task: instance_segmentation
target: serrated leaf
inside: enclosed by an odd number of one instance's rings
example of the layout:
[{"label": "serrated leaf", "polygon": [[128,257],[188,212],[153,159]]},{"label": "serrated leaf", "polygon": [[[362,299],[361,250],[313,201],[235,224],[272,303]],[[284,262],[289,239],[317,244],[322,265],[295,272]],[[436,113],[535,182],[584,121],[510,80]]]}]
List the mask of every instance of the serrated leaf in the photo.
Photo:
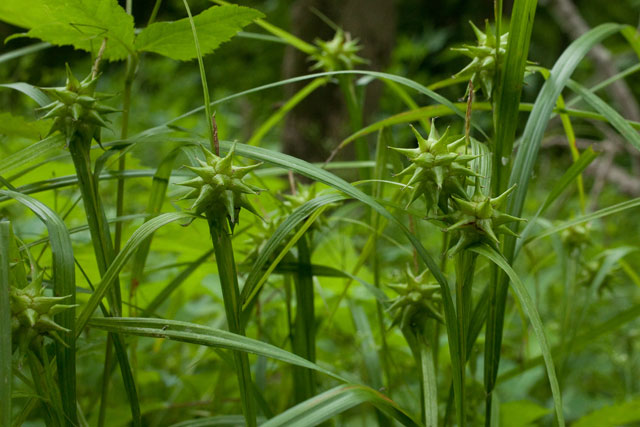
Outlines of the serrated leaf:
[{"label": "serrated leaf", "polygon": [[0,113],[0,135],[6,136],[10,138],[22,138],[34,140],[40,139],[47,134],[51,126],[51,120],[46,120],[30,121],[21,116],[15,116],[10,113]]},{"label": "serrated leaf", "polygon": [[[239,31],[254,20],[263,16],[259,11],[250,8],[233,5],[227,6],[215,6],[208,9],[193,18],[195,23],[199,42],[203,55],[213,52],[220,44],[229,40]],[[136,50],[154,52],[178,60],[191,60],[197,57],[190,21],[186,18],[172,22],[161,22],[155,23],[144,29],[137,37],[135,42]]]},{"label": "serrated leaf", "polygon": [[25,7],[24,1],[15,0],[3,0],[0,4],[0,16],[2,20],[17,26],[29,29],[25,36],[43,40],[55,45],[70,45],[74,48],[97,53],[104,38],[108,39],[107,46],[103,56],[106,60],[121,60],[134,51],[134,27],[133,18],[120,7],[117,0],[33,0],[29,2],[29,7]]}]

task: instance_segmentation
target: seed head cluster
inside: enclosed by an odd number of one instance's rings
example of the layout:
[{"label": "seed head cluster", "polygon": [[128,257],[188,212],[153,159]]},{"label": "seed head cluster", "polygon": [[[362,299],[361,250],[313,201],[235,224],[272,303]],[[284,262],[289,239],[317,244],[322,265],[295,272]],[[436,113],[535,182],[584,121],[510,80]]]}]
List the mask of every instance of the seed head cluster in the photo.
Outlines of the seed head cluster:
[{"label": "seed head cluster", "polygon": [[55,315],[76,306],[61,303],[71,296],[53,297],[45,296],[42,284],[44,274],[40,274],[25,287],[21,288],[10,286],[11,325],[12,331],[12,347],[14,352],[18,348],[22,354],[31,346],[44,336],[48,336],[63,343],[57,332],[71,332],[57,323],[52,319]]},{"label": "seed head cluster", "polygon": [[74,138],[74,134],[80,134],[79,140],[89,144],[92,138],[99,142],[101,141],[100,132],[101,128],[107,126],[107,122],[103,115],[119,111],[100,102],[100,101],[111,97],[111,95],[95,93],[95,89],[98,78],[91,75],[80,81],[74,76],[67,63],[66,69],[67,73],[67,78],[65,87],[43,88],[41,89],[56,100],[40,109],[47,112],[42,118],[54,118],[54,123],[49,133],[60,131],[65,137],[67,147]]},{"label": "seed head cluster", "polygon": [[315,39],[316,47],[316,51],[310,55],[310,59],[316,62],[310,70],[336,71],[341,70],[352,70],[356,65],[368,63],[365,59],[356,55],[362,48],[358,43],[358,39],[352,39],[349,33],[345,33],[342,29],[338,29],[333,39],[328,41],[324,41],[319,39]]},{"label": "seed head cluster", "polygon": [[494,77],[496,70],[496,59],[501,62],[506,52],[508,37],[508,33],[503,34],[498,39],[491,29],[487,20],[485,23],[485,32],[483,32],[470,22],[477,39],[477,45],[463,45],[462,47],[453,49],[472,59],[472,61],[463,69],[457,73],[454,77],[470,78],[474,87],[480,87],[487,99],[490,99],[492,94]]},{"label": "seed head cluster", "polygon": [[206,161],[198,160],[200,167],[185,166],[190,170],[196,173],[197,177],[179,184],[193,189],[181,199],[196,199],[191,207],[196,215],[204,214],[222,217],[227,217],[232,227],[237,223],[239,211],[243,208],[257,215],[259,215],[246,197],[247,194],[257,194],[262,190],[245,182],[244,178],[247,174],[261,165],[261,163],[242,167],[233,167],[234,146],[225,157],[220,157],[203,148]]}]

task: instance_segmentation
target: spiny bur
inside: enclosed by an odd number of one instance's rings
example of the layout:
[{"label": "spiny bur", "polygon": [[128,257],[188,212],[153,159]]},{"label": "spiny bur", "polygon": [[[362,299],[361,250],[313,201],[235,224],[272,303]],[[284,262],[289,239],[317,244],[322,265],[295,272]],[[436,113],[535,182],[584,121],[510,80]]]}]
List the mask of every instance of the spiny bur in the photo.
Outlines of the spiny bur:
[{"label": "spiny bur", "polygon": [[335,71],[342,70],[350,70],[359,64],[367,64],[366,60],[356,55],[362,48],[358,43],[358,39],[352,39],[349,33],[345,33],[342,29],[338,29],[333,39],[328,41],[324,41],[319,39],[315,39],[316,51],[310,55],[310,60],[315,61],[315,65],[311,66],[311,70]]},{"label": "spiny bur", "polygon": [[476,180],[474,192],[469,201],[452,195],[452,200],[454,207],[449,214],[438,218],[448,224],[444,231],[459,231],[459,237],[457,243],[449,251],[450,257],[474,243],[483,242],[496,247],[499,242],[498,234],[508,234],[518,236],[505,224],[525,220],[504,213],[499,210],[505,203],[509,194],[515,189],[515,185],[497,197],[492,198],[484,194],[480,187],[479,180]]},{"label": "spiny bur", "polygon": [[232,229],[238,221],[238,215],[241,207],[254,214],[260,216],[245,196],[249,194],[257,194],[262,190],[243,181],[244,177],[253,170],[259,167],[261,163],[243,167],[233,167],[234,145],[225,157],[220,157],[203,148],[206,161],[198,160],[200,167],[185,166],[190,170],[196,173],[197,177],[179,184],[193,189],[181,199],[196,199],[191,207],[196,215],[205,214],[220,218],[227,217]]},{"label": "spiny bur", "polygon": [[417,276],[412,273],[411,269],[408,265],[405,272],[406,279],[404,283],[398,284],[391,284],[387,286],[396,292],[398,296],[392,300],[388,310],[393,315],[393,324],[399,324],[402,329],[413,328],[419,325],[428,318],[433,318],[441,322],[443,321],[441,310],[441,302],[440,287],[433,279],[429,270],[426,270]]},{"label": "spiny bur", "polygon": [[[74,76],[67,63],[66,68],[67,78],[65,87],[42,88],[43,91],[56,100],[52,103],[41,108],[46,113],[42,118],[54,118],[54,122],[49,134],[59,131],[64,135],[67,147],[73,141],[79,140],[89,145],[93,137],[99,144],[101,140],[100,129],[107,126],[107,121],[103,115],[119,111],[100,102],[100,101],[111,97],[111,95],[96,93],[95,88],[99,77],[91,74],[81,81]],[[74,138],[75,134],[81,138]]]},{"label": "spiny bur", "polygon": [[30,345],[37,345],[39,340],[44,336],[48,336],[60,342],[64,343],[57,333],[62,332],[68,333],[70,331],[56,323],[52,318],[57,314],[76,306],[61,303],[71,296],[54,297],[44,296],[43,277],[42,272],[23,289],[16,286],[11,286],[9,291],[11,311],[12,345],[13,352],[18,348],[21,355],[27,351]]},{"label": "spiny bur", "polygon": [[506,52],[508,37],[508,33],[501,35],[498,39],[491,29],[488,21],[485,21],[485,32],[483,32],[470,22],[477,39],[477,45],[463,45],[462,47],[452,49],[472,59],[471,62],[454,76],[470,79],[474,87],[480,87],[488,100],[492,95],[494,77],[496,72],[496,59],[501,63]]},{"label": "spiny bur", "polygon": [[407,185],[413,187],[409,204],[412,203],[423,195],[425,196],[428,214],[434,207],[439,206],[444,213],[448,211],[448,198],[452,195],[457,195],[461,197],[466,197],[465,187],[469,182],[469,177],[478,176],[478,174],[469,168],[468,163],[479,156],[466,154],[459,152],[465,146],[465,137],[450,137],[448,128],[441,137],[438,133],[433,120],[429,135],[426,139],[411,125],[412,130],[417,139],[418,147],[410,149],[390,147],[392,149],[406,156],[411,162],[409,166],[398,174],[398,176],[411,175]]}]

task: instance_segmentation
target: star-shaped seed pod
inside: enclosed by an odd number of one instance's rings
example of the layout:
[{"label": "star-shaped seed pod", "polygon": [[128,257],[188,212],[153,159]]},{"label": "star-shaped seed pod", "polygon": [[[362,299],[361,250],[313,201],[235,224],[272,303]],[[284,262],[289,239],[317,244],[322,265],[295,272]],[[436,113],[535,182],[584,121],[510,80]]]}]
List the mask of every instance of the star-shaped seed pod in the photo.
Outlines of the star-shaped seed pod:
[{"label": "star-shaped seed pod", "polygon": [[499,242],[498,234],[506,234],[517,236],[506,224],[525,220],[504,213],[499,210],[505,203],[509,194],[515,189],[515,185],[497,197],[492,198],[484,194],[480,187],[479,180],[476,180],[475,191],[469,201],[452,195],[452,213],[438,218],[449,224],[444,231],[459,231],[460,236],[455,246],[448,251],[450,257],[472,244],[479,242],[485,242],[495,247]]},{"label": "star-shaped seed pod", "polygon": [[469,57],[473,60],[466,67],[457,73],[454,77],[462,77],[470,79],[475,87],[480,87],[487,99],[491,99],[493,87],[493,82],[496,70],[496,57],[501,62],[506,52],[508,36],[508,33],[501,35],[499,41],[494,33],[493,33],[487,20],[485,23],[485,32],[483,32],[470,22],[478,42],[477,46],[469,45],[464,45],[460,48],[451,49]]},{"label": "star-shaped seed pod", "polygon": [[316,62],[310,70],[336,71],[341,70],[350,70],[359,64],[366,64],[368,61],[356,55],[362,48],[358,43],[358,39],[352,39],[349,33],[345,33],[342,29],[338,29],[333,39],[329,41],[324,41],[319,39],[315,39],[316,51],[310,55],[310,59]]},{"label": "star-shaped seed pod", "polygon": [[42,285],[43,274],[41,273],[25,287],[21,289],[15,286],[11,286],[9,291],[11,311],[12,343],[13,352],[18,348],[22,354],[41,337],[48,336],[64,344],[57,332],[71,332],[57,323],[52,318],[57,314],[76,306],[61,303],[71,296],[55,297],[44,296],[45,289]]},{"label": "star-shaped seed pod", "polygon": [[54,118],[54,123],[49,134],[59,130],[65,137],[67,147],[73,139],[73,135],[77,133],[81,136],[80,140],[89,145],[92,138],[101,143],[100,129],[107,126],[107,121],[103,116],[107,114],[120,111],[104,104],[99,102],[112,96],[95,92],[98,77],[91,74],[81,81],[74,76],[67,63],[66,68],[67,78],[65,87],[40,88],[56,100],[52,103],[39,109],[47,112],[42,118]]},{"label": "star-shaped seed pod", "polygon": [[447,201],[450,196],[455,194],[466,199],[465,187],[468,183],[468,178],[479,175],[468,167],[468,163],[479,156],[466,154],[460,152],[465,146],[465,136],[456,137],[449,135],[449,127],[441,137],[438,133],[433,120],[429,135],[426,140],[412,125],[411,128],[418,142],[418,148],[409,149],[388,147],[405,155],[411,161],[411,165],[399,173],[398,176],[412,174],[406,186],[414,186],[409,203],[410,205],[422,195],[426,196],[427,214],[432,210],[434,206],[439,206],[444,213],[448,212]]},{"label": "star-shaped seed pod", "polygon": [[572,253],[575,251],[586,248],[593,243],[591,239],[591,227],[589,222],[584,224],[577,224],[566,229],[561,234],[561,239],[563,244],[567,250],[568,253]]},{"label": "star-shaped seed pod", "polygon": [[440,286],[434,281],[429,270],[427,270],[416,276],[411,272],[411,268],[407,266],[405,273],[406,278],[405,283],[399,284],[391,284],[387,286],[396,292],[399,296],[392,300],[388,310],[393,315],[393,324],[399,324],[403,330],[414,328],[428,318],[432,318],[442,322]]},{"label": "star-shaped seed pod", "polygon": [[238,221],[239,210],[243,208],[259,216],[246,197],[247,194],[258,194],[261,189],[244,182],[243,178],[250,172],[260,166],[262,163],[241,167],[233,167],[234,145],[225,157],[220,157],[203,148],[206,161],[198,160],[200,167],[185,166],[190,170],[197,174],[197,177],[179,184],[193,189],[180,199],[196,199],[191,207],[196,215],[205,214],[220,218],[227,217],[232,229]]}]

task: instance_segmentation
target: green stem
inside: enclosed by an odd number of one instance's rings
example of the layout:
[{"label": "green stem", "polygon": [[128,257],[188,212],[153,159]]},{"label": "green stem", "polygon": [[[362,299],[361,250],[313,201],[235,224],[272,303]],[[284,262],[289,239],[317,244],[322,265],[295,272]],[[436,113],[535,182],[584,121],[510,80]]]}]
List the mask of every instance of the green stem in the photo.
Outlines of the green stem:
[{"label": "green stem", "polygon": [[[225,215],[221,215],[208,211],[207,217],[218,269],[228,327],[230,332],[244,336],[245,332],[240,319],[242,305],[240,301],[240,295],[235,262],[229,227]],[[233,352],[234,359],[244,415],[247,426],[253,427],[257,426],[256,415],[256,404],[252,392],[252,384],[250,366],[247,353],[241,352]]]},{"label": "green stem", "polygon": [[476,255],[467,251],[462,251],[456,255],[455,263],[456,277],[456,305],[458,328],[458,344],[462,362],[460,367],[461,385],[460,395],[458,399],[457,412],[458,422],[460,427],[466,425],[465,415],[466,409],[466,401],[465,384],[467,353],[467,337],[471,315],[472,294],[471,293],[474,274]]},{"label": "green stem", "polygon": [[[292,345],[294,353],[310,361],[315,363],[315,338],[316,334],[315,322],[313,280],[311,269],[311,256],[306,236],[302,236],[297,242],[298,256],[298,271],[294,278],[296,297],[296,312]],[[305,368],[293,367],[294,382],[296,386],[296,401],[301,402],[315,396],[315,377],[313,371]]]},{"label": "green stem", "polygon": [[11,332],[11,320],[10,299],[9,295],[10,287],[9,268],[10,270],[10,256],[9,252],[10,244],[13,238],[12,234],[11,223],[7,221],[0,221],[0,355],[2,356],[0,362],[0,425],[7,426],[11,426],[11,417],[12,413],[11,406],[12,385],[13,377],[12,373],[11,352],[12,343]]},{"label": "green stem", "polygon": [[[430,344],[429,339],[425,336],[424,332],[417,331],[417,346],[420,355],[421,389],[424,420],[426,427],[438,427],[438,421],[437,380],[435,366],[435,358],[434,347]],[[427,323],[433,323],[431,320]]]},{"label": "green stem", "polygon": [[[351,129],[354,133],[360,130],[363,125],[363,115],[362,106],[356,94],[352,76],[348,75],[338,75],[339,84],[345,98],[349,115]],[[368,161],[370,157],[367,141],[363,138],[359,138],[354,141],[357,161]],[[363,168],[359,170],[360,179],[365,180],[370,178],[369,170]]]},{"label": "green stem", "polygon": [[[110,235],[109,227],[99,195],[97,181],[91,170],[90,141],[84,141],[79,133],[75,133],[69,144],[69,150],[75,167],[76,173],[94,249],[96,259],[101,277],[104,275],[115,256],[113,245]],[[124,344],[120,335],[112,334],[114,345],[127,395],[129,400],[133,423],[136,427],[141,425],[140,409],[137,394]],[[107,296],[110,307],[109,315],[117,317],[121,316],[121,298],[119,281],[117,279]]]}]

